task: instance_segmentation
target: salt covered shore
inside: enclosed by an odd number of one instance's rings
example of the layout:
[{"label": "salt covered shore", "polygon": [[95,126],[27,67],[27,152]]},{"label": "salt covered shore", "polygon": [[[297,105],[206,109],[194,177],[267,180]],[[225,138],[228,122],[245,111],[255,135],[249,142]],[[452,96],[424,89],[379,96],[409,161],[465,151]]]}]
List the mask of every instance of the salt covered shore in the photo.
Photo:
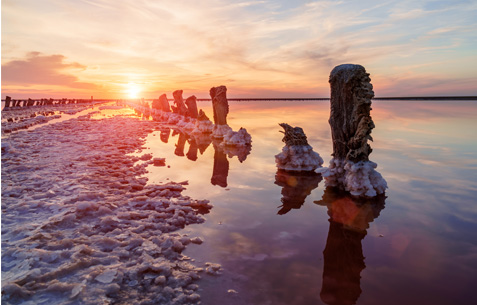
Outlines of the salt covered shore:
[{"label": "salt covered shore", "polygon": [[189,243],[202,244],[202,238],[182,234],[177,231],[190,224],[202,223],[204,219],[200,213],[211,208],[207,200],[195,200],[183,195],[184,183],[149,184],[144,176],[148,166],[153,166],[153,155],[140,153],[145,144],[145,137],[162,123],[140,119],[136,116],[118,115],[109,118],[95,119],[91,114],[33,129],[15,132],[2,139],[2,303],[7,304],[196,304],[200,302],[197,280],[204,274],[216,274],[220,272],[220,265],[209,263],[199,265],[181,253]]}]

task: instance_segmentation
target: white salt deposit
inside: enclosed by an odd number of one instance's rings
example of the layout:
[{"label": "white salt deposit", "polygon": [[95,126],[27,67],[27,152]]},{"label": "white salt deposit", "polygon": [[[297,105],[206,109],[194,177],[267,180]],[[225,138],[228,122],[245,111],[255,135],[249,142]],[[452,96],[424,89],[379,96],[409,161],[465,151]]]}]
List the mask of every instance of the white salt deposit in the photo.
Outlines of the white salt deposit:
[{"label": "white salt deposit", "polygon": [[319,154],[313,151],[313,148],[309,145],[295,145],[287,146],[285,145],[282,149],[282,153],[275,155],[275,158],[277,166],[280,169],[291,171],[312,171],[318,168],[323,164],[323,160]]},{"label": "white salt deposit", "polygon": [[215,138],[220,139],[224,137],[229,131],[232,131],[232,129],[230,126],[226,125],[215,125],[212,133],[212,137]]},{"label": "white salt deposit", "polygon": [[209,120],[197,120],[196,123],[194,130],[192,132],[193,134],[202,133],[212,133],[214,129],[214,124]]},{"label": "white salt deposit", "polygon": [[220,145],[235,146],[242,146],[251,145],[252,139],[251,141],[251,136],[247,131],[245,128],[241,128],[236,132],[230,129],[223,137],[223,141]]},{"label": "white salt deposit", "polygon": [[211,209],[207,200],[194,200],[181,194],[184,189],[183,184],[173,183],[157,185],[147,184],[147,179],[142,177],[157,158],[149,154],[136,157],[130,155],[144,145],[146,136],[160,123],[123,116],[94,120],[89,115],[43,126],[31,131],[20,131],[2,139],[2,304],[198,304],[200,300],[195,283],[204,271],[211,274],[218,274],[222,268],[214,264],[195,266],[181,253],[188,244],[202,244],[202,238],[192,238],[176,231],[188,225],[205,221],[197,209]]},{"label": "white salt deposit", "polygon": [[371,161],[363,161],[355,163],[351,161],[341,160],[332,158],[330,162],[330,167],[319,170],[325,179],[325,186],[340,187],[354,196],[363,197],[373,197],[379,194],[383,194],[387,187],[387,183],[380,173],[375,170],[377,164]]}]

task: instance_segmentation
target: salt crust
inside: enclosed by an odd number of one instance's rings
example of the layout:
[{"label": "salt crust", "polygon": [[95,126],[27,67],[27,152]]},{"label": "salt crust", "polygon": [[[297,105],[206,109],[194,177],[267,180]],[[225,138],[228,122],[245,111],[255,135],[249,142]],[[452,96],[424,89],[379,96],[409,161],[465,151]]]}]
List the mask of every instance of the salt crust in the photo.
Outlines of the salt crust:
[{"label": "salt crust", "polygon": [[223,138],[223,143],[222,141],[221,145],[234,146],[242,146],[251,145],[252,139],[251,141],[251,136],[247,131],[245,128],[240,128],[238,132],[231,130],[226,133]]},{"label": "salt crust", "polygon": [[348,160],[341,160],[332,158],[330,162],[330,166],[316,171],[321,173],[325,179],[325,186],[330,187],[339,187],[350,193],[351,195],[359,197],[374,197],[378,194],[383,194],[387,187],[387,183],[380,173],[374,169],[377,168],[377,164],[371,161],[362,161],[355,163]]},{"label": "salt crust", "polygon": [[212,133],[212,137],[215,138],[219,139],[224,137],[228,132],[232,131],[232,128],[227,125],[215,125]]},{"label": "salt crust", "polygon": [[2,110],[1,114],[2,122],[2,134],[5,134],[20,130],[27,129],[33,126],[46,123],[51,120],[61,118],[61,114],[65,114],[72,115],[82,111],[93,107],[93,104],[65,104],[63,105],[48,105],[24,107],[15,107]]},{"label": "salt crust", "polygon": [[251,146],[251,135],[247,132],[245,128],[240,128],[238,132],[233,131],[231,127],[227,125],[215,125],[209,120],[199,120],[187,117],[176,113],[166,112],[159,109],[151,109],[132,101],[128,101],[124,104],[142,113],[149,111],[153,117],[154,120],[161,122],[165,122],[168,124],[174,125],[185,133],[196,137],[200,134],[211,134],[212,138],[219,139],[224,139],[220,146],[236,146],[240,151],[244,150],[239,148],[242,146]]},{"label": "salt crust", "polygon": [[323,164],[323,160],[319,154],[313,151],[313,148],[309,145],[292,145],[290,146],[284,146],[281,153],[275,155],[276,164],[279,169],[290,171],[312,171],[318,168]]},{"label": "salt crust", "polygon": [[215,275],[221,268],[212,264],[202,267],[195,266],[181,252],[190,243],[202,244],[202,239],[174,232],[190,224],[204,222],[197,209],[211,209],[207,200],[194,200],[180,194],[184,187],[180,184],[147,185],[147,178],[140,177],[147,172],[146,167],[155,161],[147,155],[142,158],[129,155],[143,147],[146,137],[158,123],[125,116],[93,120],[86,116],[41,127],[31,131],[19,131],[2,140],[2,302],[10,304],[198,304],[200,300],[195,283],[203,270]]}]

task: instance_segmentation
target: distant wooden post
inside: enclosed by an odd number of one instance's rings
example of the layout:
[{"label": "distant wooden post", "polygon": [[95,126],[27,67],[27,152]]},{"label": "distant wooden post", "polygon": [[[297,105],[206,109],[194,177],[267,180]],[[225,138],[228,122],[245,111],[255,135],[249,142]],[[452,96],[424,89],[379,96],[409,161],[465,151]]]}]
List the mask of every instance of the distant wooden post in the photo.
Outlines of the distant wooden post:
[{"label": "distant wooden post", "polygon": [[9,108],[10,106],[11,101],[11,97],[10,96],[6,96],[5,105],[4,109],[5,108]]},{"label": "distant wooden post", "polygon": [[192,118],[198,118],[197,97],[196,99],[196,96],[194,94],[186,99],[185,104],[187,105],[188,111],[188,116],[190,116]]},{"label": "distant wooden post", "polygon": [[162,94],[159,98],[159,102],[160,108],[158,108],[165,112],[171,112],[171,110],[169,102],[167,97],[166,94]]},{"label": "distant wooden post", "polygon": [[215,125],[227,125],[227,115],[229,111],[229,107],[228,102],[226,95],[227,90],[226,86],[220,86],[218,87],[214,87],[210,89],[210,95],[212,99],[214,121]]},{"label": "distant wooden post", "polygon": [[187,108],[184,103],[182,95],[183,91],[184,90],[177,90],[173,92],[174,101],[175,107],[173,107],[173,112],[182,115],[186,115],[187,113]]}]

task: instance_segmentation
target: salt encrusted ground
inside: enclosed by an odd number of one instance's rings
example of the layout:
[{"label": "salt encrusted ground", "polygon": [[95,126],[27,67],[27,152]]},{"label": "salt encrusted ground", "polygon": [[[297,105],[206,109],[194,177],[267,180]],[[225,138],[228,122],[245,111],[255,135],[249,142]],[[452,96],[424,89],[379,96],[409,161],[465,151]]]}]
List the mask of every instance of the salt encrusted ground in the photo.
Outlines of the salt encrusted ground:
[{"label": "salt encrusted ground", "polygon": [[130,154],[143,148],[146,135],[154,130],[160,123],[127,116],[118,116],[97,120],[87,115],[78,118],[44,126],[34,130],[17,132],[2,140],[2,304],[199,304],[197,280],[202,273],[218,273],[221,266],[214,264],[195,266],[193,260],[180,253],[190,243],[202,244],[201,238],[180,235],[177,231],[187,225],[204,221],[198,210],[211,208],[207,200],[194,200],[182,195],[183,184],[147,185],[147,178],[141,177],[146,171],[146,167],[153,163],[151,154],[135,157]]}]

